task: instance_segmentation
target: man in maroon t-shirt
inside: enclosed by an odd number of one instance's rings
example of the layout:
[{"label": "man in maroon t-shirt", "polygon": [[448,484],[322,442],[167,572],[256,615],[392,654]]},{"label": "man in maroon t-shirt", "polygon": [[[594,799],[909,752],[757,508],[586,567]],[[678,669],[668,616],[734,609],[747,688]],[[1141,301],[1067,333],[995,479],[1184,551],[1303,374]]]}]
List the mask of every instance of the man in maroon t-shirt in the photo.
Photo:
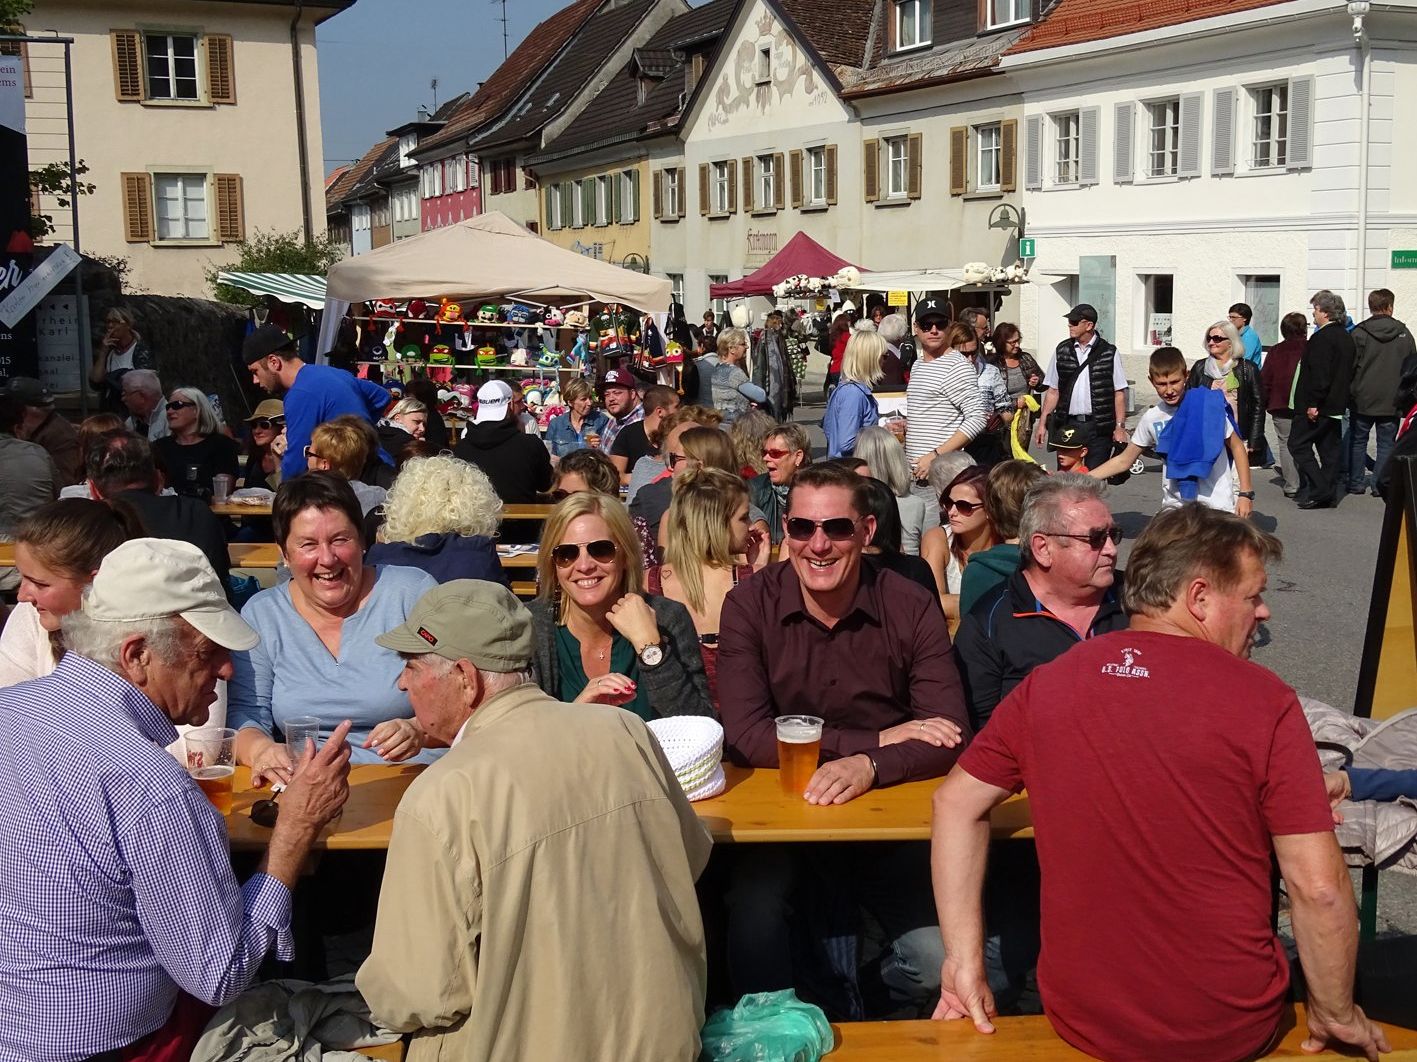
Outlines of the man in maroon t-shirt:
[{"label": "man in maroon t-shirt", "polygon": [[981,895],[992,808],[1013,792],[1028,789],[1042,874],[1042,952],[1037,977],[1046,1012],[1059,1035],[1082,1051],[1118,1062],[1217,1062],[1254,1057],[1277,1033],[1289,980],[1285,953],[1271,927],[1270,856],[1276,856],[1290,896],[1293,928],[1308,986],[1309,1051],[1335,1040],[1358,1045],[1373,1059],[1388,1045],[1352,1000],[1357,921],[1350,880],[1338,847],[1314,744],[1294,692],[1272,673],[1247,661],[1255,628],[1270,615],[1262,599],[1266,562],[1279,558],[1280,542],[1237,517],[1193,503],[1158,514],[1131,552],[1125,596],[1132,628],[1090,639],[1032,673],[997,709],[935,796],[932,859],[935,889],[946,953],[937,1018],[972,1018],[981,1032],[992,1032],[993,1001],[984,975]]}]

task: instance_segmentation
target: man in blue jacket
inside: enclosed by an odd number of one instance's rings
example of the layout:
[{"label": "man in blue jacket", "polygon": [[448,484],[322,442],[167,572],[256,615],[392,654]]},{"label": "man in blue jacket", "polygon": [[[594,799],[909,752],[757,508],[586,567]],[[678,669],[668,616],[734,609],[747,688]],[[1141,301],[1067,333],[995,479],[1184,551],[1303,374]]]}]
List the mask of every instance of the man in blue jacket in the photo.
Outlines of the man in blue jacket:
[{"label": "man in blue jacket", "polygon": [[[276,325],[267,323],[250,334],[244,342],[242,356],[254,382],[268,393],[284,399],[287,445],[281,468],[283,479],[292,478],[307,470],[306,452],[315,426],[347,413],[361,416],[374,425],[394,399],[384,388],[331,366],[306,364],[298,355],[295,341]],[[378,452],[379,459],[388,465],[394,463],[382,447]]]}]

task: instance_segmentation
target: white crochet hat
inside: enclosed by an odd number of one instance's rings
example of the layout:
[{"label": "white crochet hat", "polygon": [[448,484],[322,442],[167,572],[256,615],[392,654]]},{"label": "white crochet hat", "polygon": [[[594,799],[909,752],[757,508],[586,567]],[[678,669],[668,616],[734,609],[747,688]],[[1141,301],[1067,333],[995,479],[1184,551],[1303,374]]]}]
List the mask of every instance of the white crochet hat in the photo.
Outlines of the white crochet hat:
[{"label": "white crochet hat", "polygon": [[651,720],[647,724],[666,756],[689,800],[695,801],[709,798],[722,792],[726,785],[722,764],[723,730],[718,722],[708,717],[692,716],[678,716]]}]

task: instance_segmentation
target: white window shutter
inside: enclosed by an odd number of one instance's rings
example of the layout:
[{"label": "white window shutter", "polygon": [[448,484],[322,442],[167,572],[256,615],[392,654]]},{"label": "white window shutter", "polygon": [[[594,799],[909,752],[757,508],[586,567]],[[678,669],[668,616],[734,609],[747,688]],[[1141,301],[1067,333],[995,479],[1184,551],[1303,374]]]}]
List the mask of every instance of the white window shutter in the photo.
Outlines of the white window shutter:
[{"label": "white window shutter", "polygon": [[1314,80],[1313,75],[1291,78],[1288,89],[1288,125],[1287,168],[1291,170],[1312,167]]},{"label": "white window shutter", "polygon": [[1203,96],[1199,92],[1180,96],[1179,105],[1179,158],[1177,175],[1183,178],[1201,176],[1201,125],[1203,105]]},{"label": "white window shutter", "polygon": [[1079,110],[1078,130],[1078,173],[1080,186],[1095,186],[1099,180],[1099,143],[1100,107],[1090,107]]},{"label": "white window shutter", "polygon": [[1133,140],[1135,103],[1129,102],[1115,104],[1114,117],[1114,142],[1113,181],[1118,184],[1132,183],[1134,176],[1134,161]]},{"label": "white window shutter", "polygon": [[1043,158],[1043,132],[1042,125],[1043,119],[1041,115],[1030,115],[1025,117],[1025,143],[1024,186],[1026,190],[1039,190],[1042,186]]},{"label": "white window shutter", "polygon": [[1234,171],[1236,90],[1232,88],[1219,88],[1213,91],[1213,129],[1211,175],[1233,175]]}]

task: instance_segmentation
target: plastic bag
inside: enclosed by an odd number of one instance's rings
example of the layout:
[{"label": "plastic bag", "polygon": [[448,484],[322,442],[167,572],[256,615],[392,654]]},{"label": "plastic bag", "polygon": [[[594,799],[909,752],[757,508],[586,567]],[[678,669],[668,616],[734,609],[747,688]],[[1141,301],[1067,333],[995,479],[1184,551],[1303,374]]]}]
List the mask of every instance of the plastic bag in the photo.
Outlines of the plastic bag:
[{"label": "plastic bag", "polygon": [[702,1030],[700,1062],[816,1062],[834,1047],[834,1035],[821,1008],[801,1002],[791,989],[775,992],[751,994],[743,997],[732,1010],[720,1010],[709,1019]]}]

